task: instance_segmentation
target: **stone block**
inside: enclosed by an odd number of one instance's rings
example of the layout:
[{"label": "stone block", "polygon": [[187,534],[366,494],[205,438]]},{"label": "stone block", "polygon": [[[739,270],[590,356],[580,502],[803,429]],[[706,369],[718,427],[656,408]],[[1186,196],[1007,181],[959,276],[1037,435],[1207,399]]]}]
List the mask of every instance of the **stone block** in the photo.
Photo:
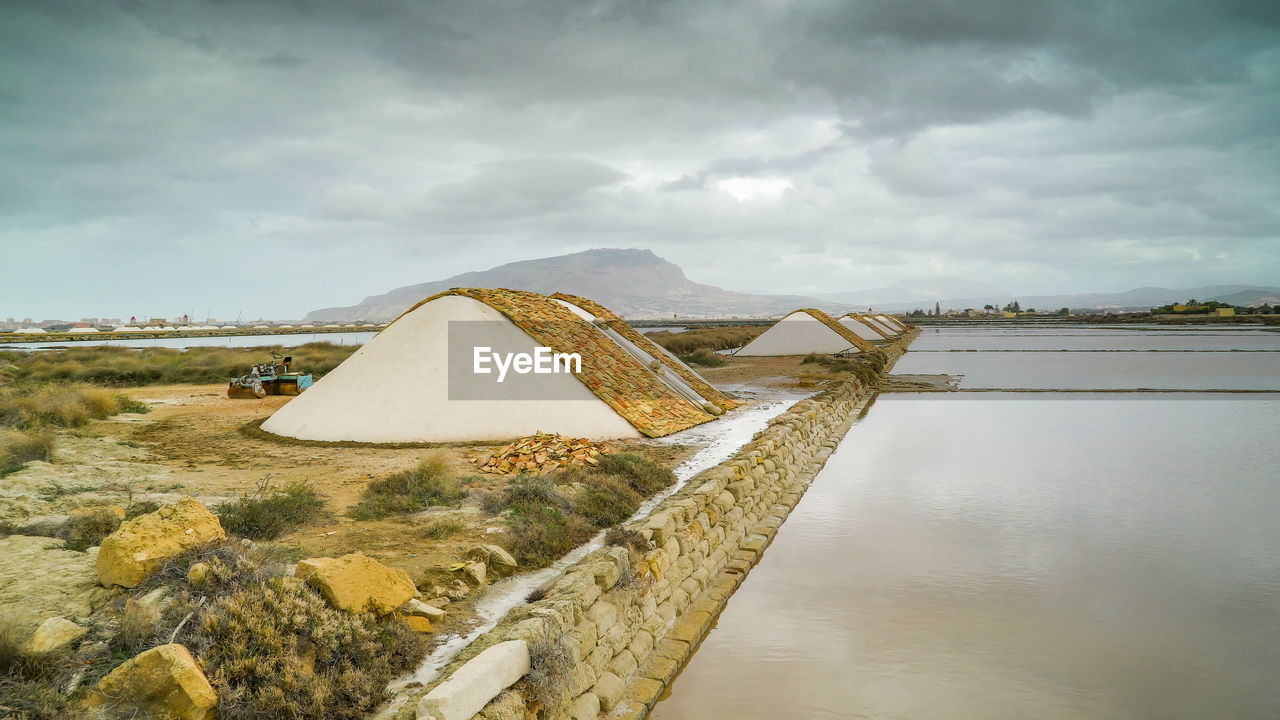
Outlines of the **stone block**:
[{"label": "stone block", "polygon": [[85,703],[90,708],[121,707],[175,720],[211,720],[216,716],[217,694],[186,647],[180,644],[167,644],[150,649],[126,661],[102,679],[86,698]]},{"label": "stone block", "polygon": [[297,563],[296,576],[318,590],[334,608],[354,613],[372,613],[384,615],[394,611],[416,595],[416,586],[403,570],[391,568],[361,554],[354,553],[335,558],[311,558]]},{"label": "stone block", "polygon": [[195,546],[224,540],[226,535],[217,517],[195,499],[188,498],[125,522],[102,542],[96,561],[99,578],[104,586],[136,587],[171,558]]},{"label": "stone block", "polygon": [[448,678],[421,699],[415,709],[418,720],[468,720],[478,713],[496,696],[528,673],[530,666],[529,646],[523,641],[516,640],[499,643],[486,649],[454,671]]}]

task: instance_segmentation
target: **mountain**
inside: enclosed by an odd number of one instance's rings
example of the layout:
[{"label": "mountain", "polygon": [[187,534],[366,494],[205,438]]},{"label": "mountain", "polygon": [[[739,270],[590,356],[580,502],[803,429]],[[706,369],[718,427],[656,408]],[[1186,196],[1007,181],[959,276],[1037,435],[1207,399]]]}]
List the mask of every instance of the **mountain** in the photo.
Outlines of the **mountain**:
[{"label": "mountain", "polygon": [[[1220,285],[1191,288],[1175,289],[1156,287],[1142,287],[1123,292],[1051,295],[1002,294],[994,293],[961,297],[901,299],[876,303],[876,310],[892,312],[926,309],[937,303],[944,309],[982,308],[986,303],[999,307],[1016,298],[1023,308],[1050,310],[1066,307],[1076,310],[1141,310],[1189,299],[1214,300],[1236,304],[1261,304],[1280,294],[1280,288],[1249,285]],[[841,293],[841,297],[858,295],[862,293]]]},{"label": "mountain", "polygon": [[946,276],[924,276],[902,280],[895,284],[870,290],[813,294],[814,298],[858,306],[866,306],[896,302],[930,303],[946,298],[985,295],[1002,296],[1008,293],[987,283],[958,277]]},{"label": "mountain", "polygon": [[353,306],[324,308],[307,313],[306,321],[384,320],[393,318],[426,297],[454,287],[479,287],[521,289],[547,294],[560,291],[590,298],[624,316],[634,318],[660,318],[678,314],[684,317],[774,316],[801,307],[819,306],[835,311],[846,311],[852,308],[803,296],[745,294],[691,281],[678,266],[643,249],[594,249],[568,255],[509,263],[488,270],[465,273],[441,280],[398,288],[385,294],[368,297]]}]

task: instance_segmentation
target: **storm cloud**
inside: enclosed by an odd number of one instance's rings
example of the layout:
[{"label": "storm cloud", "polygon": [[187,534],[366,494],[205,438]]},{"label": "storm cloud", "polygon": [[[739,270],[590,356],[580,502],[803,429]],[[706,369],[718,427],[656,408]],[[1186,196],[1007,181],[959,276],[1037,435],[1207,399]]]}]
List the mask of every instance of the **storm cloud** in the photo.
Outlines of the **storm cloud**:
[{"label": "storm cloud", "polygon": [[1280,274],[1280,5],[1272,0],[1186,1],[864,0],[720,2],[356,2],[311,0],[275,2],[0,2],[0,245],[5,267],[0,316],[200,315],[286,318],[401,286],[507,262],[598,247],[645,247],[683,266],[694,279],[744,291],[798,293],[855,290],[934,273],[974,278],[1019,293],[1114,291],[1142,285],[1189,286],[1231,282],[1276,283]]}]

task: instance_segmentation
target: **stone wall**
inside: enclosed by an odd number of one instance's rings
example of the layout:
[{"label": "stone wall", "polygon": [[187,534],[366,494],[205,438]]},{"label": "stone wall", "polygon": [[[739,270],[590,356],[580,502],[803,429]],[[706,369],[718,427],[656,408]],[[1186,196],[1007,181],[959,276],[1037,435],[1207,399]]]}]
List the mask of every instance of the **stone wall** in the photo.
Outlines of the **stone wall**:
[{"label": "stone wall", "polygon": [[[853,377],[834,388],[796,404],[775,418],[731,459],[692,478],[682,489],[663,501],[649,517],[623,526],[635,533],[631,546],[607,546],[581,559],[542,593],[542,598],[520,607],[456,658],[444,678],[484,650],[503,641],[522,640],[527,643],[532,671],[510,688],[496,695],[476,717],[492,720],[595,720],[601,717],[643,719],[709,628],[872,395],[869,388]],[[397,719],[465,720],[431,713],[450,688],[437,685],[426,694],[435,700],[402,707]],[[919,330],[912,330],[884,350],[890,355],[886,373]]]}]

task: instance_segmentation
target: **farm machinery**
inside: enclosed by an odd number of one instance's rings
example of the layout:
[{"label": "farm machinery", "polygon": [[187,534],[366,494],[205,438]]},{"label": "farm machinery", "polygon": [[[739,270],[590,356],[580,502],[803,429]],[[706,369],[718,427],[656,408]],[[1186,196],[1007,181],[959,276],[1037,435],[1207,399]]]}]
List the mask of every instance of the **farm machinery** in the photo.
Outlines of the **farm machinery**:
[{"label": "farm machinery", "polygon": [[313,377],[308,373],[291,371],[292,356],[282,356],[273,350],[271,362],[255,364],[250,368],[250,372],[230,381],[227,393],[229,398],[261,398],[267,395],[298,395],[313,384]]}]

